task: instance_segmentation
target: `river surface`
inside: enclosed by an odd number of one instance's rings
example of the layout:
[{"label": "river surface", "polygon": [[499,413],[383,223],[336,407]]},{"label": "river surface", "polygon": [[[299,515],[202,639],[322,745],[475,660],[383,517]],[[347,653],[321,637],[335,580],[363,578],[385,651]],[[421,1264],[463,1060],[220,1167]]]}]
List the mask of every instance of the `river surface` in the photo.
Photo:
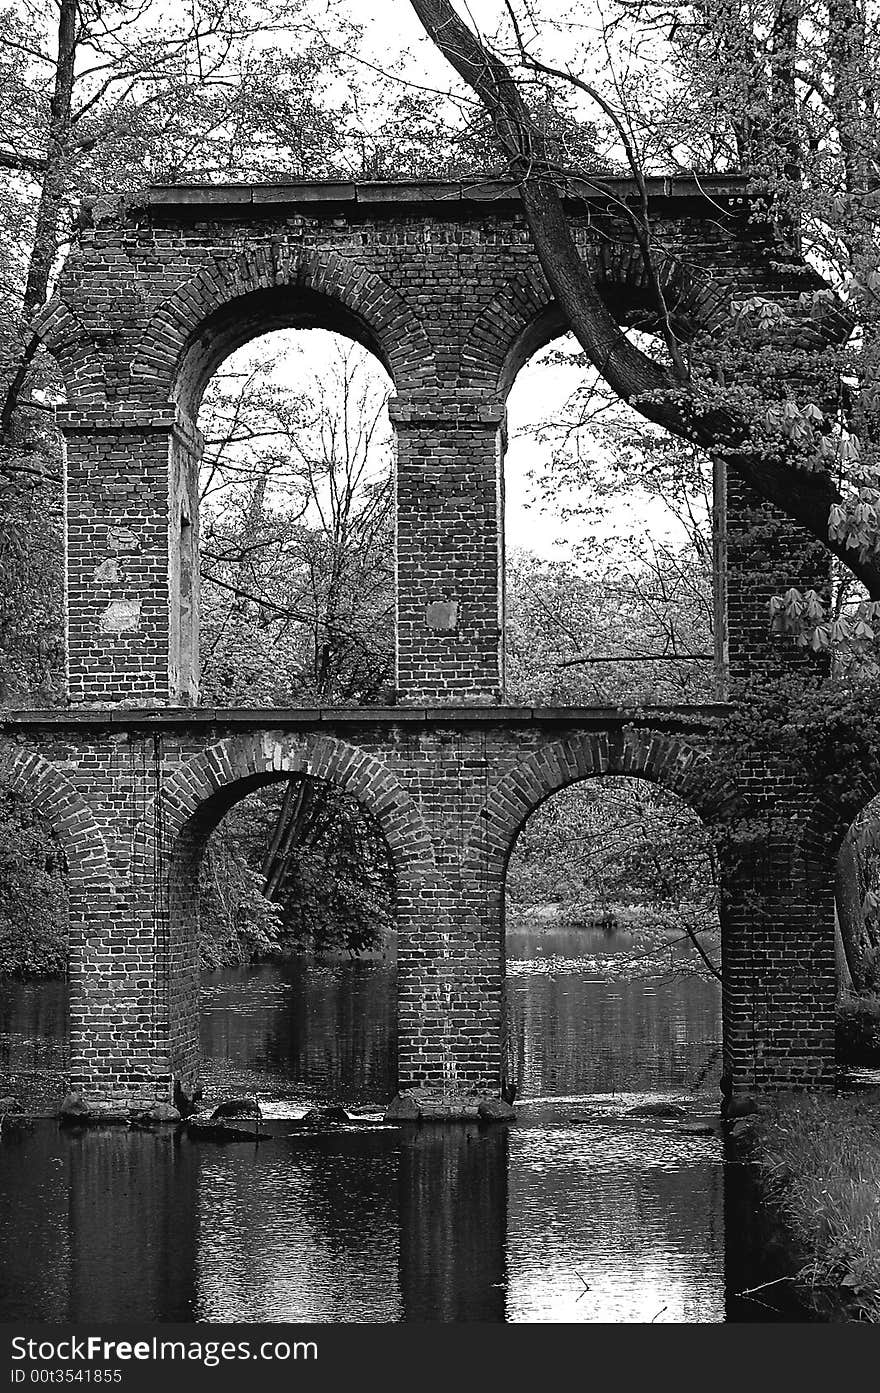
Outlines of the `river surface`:
[{"label": "river surface", "polygon": [[[738,1293],[791,1271],[758,1222],[744,1169],[725,1164],[720,1135],[687,1135],[680,1121],[632,1117],[627,1110],[647,1101],[676,1099],[694,1116],[717,1114],[721,1007],[716,983],[675,971],[635,979],[630,938],[584,929],[513,933],[508,940],[508,989],[518,1089],[516,1126],[363,1126],[310,1137],[290,1131],[290,1120],[314,1101],[336,1101],[376,1114],[395,1092],[395,974],[392,962],[298,962],[210,974],[202,983],[203,1078],[208,1102],[243,1093],[259,1095],[273,1140],[256,1145],[195,1143],[173,1131],[62,1130],[52,1120],[4,1130],[0,1144],[0,1321],[312,1321],[707,1322],[804,1319],[784,1282],[747,1297]],[[0,1076],[49,1080],[64,1066],[67,1000],[63,983],[0,985]]]}]

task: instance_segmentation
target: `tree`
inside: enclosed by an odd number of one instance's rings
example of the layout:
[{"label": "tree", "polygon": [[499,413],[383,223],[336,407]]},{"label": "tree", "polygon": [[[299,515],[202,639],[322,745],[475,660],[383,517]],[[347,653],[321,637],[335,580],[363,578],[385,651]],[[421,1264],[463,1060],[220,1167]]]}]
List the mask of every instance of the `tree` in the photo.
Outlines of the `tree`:
[{"label": "tree", "polygon": [[[684,344],[676,330],[661,284],[662,251],[652,237],[640,150],[627,107],[604,96],[595,83],[535,56],[534,6],[505,3],[513,56],[507,63],[459,17],[448,0],[410,0],[429,37],[487,110],[499,145],[518,184],[536,252],[553,293],[591,363],[621,400],[632,404],[648,420],[722,459],[761,495],[806,528],[859,577],[874,600],[880,599],[875,476],[878,403],[868,382],[877,360],[876,324],[880,275],[871,264],[877,242],[870,178],[863,178],[877,154],[871,92],[875,54],[867,67],[868,31],[860,18],[850,39],[850,9],[833,4],[813,50],[825,48],[832,75],[827,136],[833,145],[829,158],[844,167],[849,195],[834,227],[822,222],[823,237],[834,237],[851,252],[845,309],[859,315],[860,349],[844,360],[834,342],[851,326],[831,290],[785,310],[761,303],[744,304],[721,339]],[[641,193],[640,207],[629,215],[653,293],[656,327],[664,352],[650,355],[625,335],[607,309],[581,259],[566,219],[560,188],[581,172],[551,160],[544,132],[524,94],[521,80],[536,77],[577,90],[599,108]],[[762,99],[769,103],[774,117],[768,125],[754,92],[753,47],[743,44],[743,20],[737,5],[713,2],[703,6],[636,6],[635,14],[684,22],[710,34],[721,56],[717,71],[736,58],[737,89],[714,119],[731,130],[739,157],[751,156],[761,130],[766,169],[790,183],[802,176],[801,149],[814,137],[798,124],[792,106],[800,13],[786,0],[770,11],[770,36],[763,42]],[[853,368],[863,388],[836,417],[842,368]],[[802,346],[811,339],[833,343],[823,354]],[[765,217],[779,210],[773,183]],[[792,368],[809,387],[795,391]],[[525,20],[534,23],[528,40],[524,37]]]},{"label": "tree", "polygon": [[[204,664],[201,700],[212,704],[319,705],[381,700],[392,678],[393,635],[391,442],[386,410],[387,380],[369,353],[357,346],[309,331],[308,359],[295,374],[299,335],[275,334],[232,357],[209,387],[199,420],[208,442],[200,483],[203,506]],[[275,925],[268,936],[274,945],[346,946],[353,952],[373,945],[393,920],[393,885],[382,835],[350,800],[320,781],[303,778],[234,808],[211,840],[203,911],[223,952],[251,952],[267,931],[264,908],[253,911],[249,887],[258,884]]]},{"label": "tree", "polygon": [[50,409],[64,394],[51,358],[38,350],[30,321],[51,292],[54,280],[95,199],[139,187],[150,180],[205,179],[325,173],[344,135],[320,104],[321,75],[329,54],[316,35],[300,21],[300,0],[197,0],[192,6],[164,6],[153,0],[19,0],[0,8],[0,166],[5,182],[0,208],[0,503],[4,515],[2,564],[8,584],[2,618],[6,651],[3,701],[50,704],[60,696],[57,655],[62,643],[60,531],[49,536],[42,519],[61,519],[61,446]]},{"label": "tree", "polygon": [[[411,0],[429,37],[484,106],[520,191],[536,250],[551,288],[593,367],[614,395],[652,423],[725,464],[830,550],[840,565],[828,594],[792,586],[772,602],[773,631],[832,653],[830,683],[794,677],[774,684],[772,714],[758,693],[747,694],[752,742],[759,734],[789,759],[798,747],[809,783],[817,782],[816,751],[822,749],[826,781],[835,782],[845,766],[857,784],[877,733],[866,729],[862,703],[877,706],[876,620],[880,617],[880,469],[877,370],[880,359],[880,230],[877,217],[880,159],[876,98],[880,45],[874,0],[772,0],[746,5],[734,0],[614,2],[595,22],[565,32],[566,55],[547,62],[540,52],[565,22],[543,23],[538,3],[504,0],[507,52],[473,32],[446,0]],[[672,169],[748,171],[754,214],[774,228],[781,258],[804,255],[830,284],[784,308],[757,298],[735,306],[726,330],[685,343],[677,332],[660,284],[664,252],[652,235],[644,174]],[[581,170],[551,159],[530,94],[534,83],[581,94],[588,110],[599,112],[618,165],[631,174],[641,197],[629,220],[653,293],[654,349],[623,333],[609,314],[580,259],[565,217],[561,191],[577,192]],[[838,917],[854,979],[863,982],[875,943],[865,891],[864,846],[850,836],[842,848],[837,878]],[[824,762],[830,742],[818,729],[831,718],[841,744]],[[601,177],[586,181],[601,192]]]},{"label": "tree", "polygon": [[309,330],[311,349],[308,361],[299,334],[275,334],[231,359],[209,388],[199,420],[208,441],[202,475],[202,568],[204,588],[202,701],[209,704],[302,705],[346,704],[380,699],[393,678],[393,592],[391,436],[386,414],[387,380],[370,354],[357,346]]},{"label": "tree", "polygon": [[[518,379],[508,403],[512,434],[506,494],[510,495],[510,472],[521,440],[527,439],[528,478],[567,538],[564,560],[541,561],[508,545],[506,566],[507,688],[510,699],[525,703],[621,705],[713,701],[721,694],[720,673],[715,673],[711,467],[698,450],[647,423],[608,391],[569,335],[541,352],[529,364],[522,396]],[[562,370],[553,381],[570,391],[566,400],[541,390],[541,375],[547,366]]]},{"label": "tree", "polygon": [[66,975],[68,963],[68,911],[66,866],[62,850],[53,834],[27,804],[8,792],[0,792],[0,976]]},{"label": "tree", "polygon": [[6,379],[0,421],[0,435],[8,438],[37,347],[29,328],[33,313],[46,301],[57,266],[77,234],[77,221],[88,214],[89,201],[149,182],[268,176],[296,171],[302,176],[325,170],[339,134],[314,97],[327,52],[303,27],[300,0],[195,0],[191,6],[164,6],[149,0],[24,0],[0,10],[0,91],[4,121],[0,165],[13,176],[0,215],[15,253],[7,264],[9,298],[0,359],[6,358]]},{"label": "tree", "polygon": [[576,552],[570,561],[542,561],[526,553],[512,553],[507,563],[507,699],[516,704],[623,706],[710,702],[718,699],[712,649],[711,579],[688,552],[650,541],[623,543],[611,537]]},{"label": "tree", "polygon": [[719,973],[699,938],[718,931],[718,866],[711,840],[694,812],[678,798],[646,780],[615,777],[589,780],[562,791],[536,809],[521,831],[510,859],[506,885],[509,912],[516,915],[552,905],[561,923],[617,920],[617,924],[635,935],[634,954],[626,970],[656,971],[656,952],[686,938],[696,946],[702,966],[718,977]]}]

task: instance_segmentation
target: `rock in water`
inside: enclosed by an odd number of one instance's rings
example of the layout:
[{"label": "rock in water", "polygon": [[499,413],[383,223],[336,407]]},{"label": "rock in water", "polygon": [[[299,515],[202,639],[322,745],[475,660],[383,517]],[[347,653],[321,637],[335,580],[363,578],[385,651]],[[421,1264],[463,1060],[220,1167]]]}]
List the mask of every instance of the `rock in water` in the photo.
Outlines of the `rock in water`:
[{"label": "rock in water", "polygon": [[83,1099],[80,1090],[71,1090],[63,1100],[59,1112],[62,1122],[69,1121],[73,1122],[81,1120],[90,1116],[91,1110],[88,1104]]},{"label": "rock in water", "polygon": [[480,1101],[478,1105],[478,1115],[480,1120],[484,1122],[512,1122],[516,1120],[516,1114],[514,1108],[502,1098],[487,1098]]},{"label": "rock in water", "polygon": [[220,1104],[211,1115],[211,1121],[217,1121],[228,1118],[249,1117],[262,1121],[262,1112],[257,1099],[233,1099]]},{"label": "rock in water", "polygon": [[315,1106],[309,1109],[300,1120],[301,1124],[312,1126],[324,1126],[332,1124],[343,1124],[348,1123],[350,1119],[344,1107],[340,1105],[328,1105],[326,1106]]},{"label": "rock in water", "polygon": [[219,1121],[215,1121],[210,1117],[195,1115],[186,1119],[187,1134],[195,1139],[222,1142],[237,1142],[270,1140],[272,1135]]},{"label": "rock in water", "polygon": [[159,1101],[153,1104],[148,1108],[138,1112],[135,1120],[140,1124],[163,1123],[177,1123],[181,1121],[181,1115],[179,1110],[171,1104]]},{"label": "rock in water", "polygon": [[386,1109],[384,1115],[384,1122],[418,1121],[421,1115],[421,1111],[418,1101],[410,1095],[398,1093]]},{"label": "rock in water", "polygon": [[686,1116],[686,1110],[678,1104],[662,1102],[640,1104],[628,1110],[627,1115],[650,1118],[669,1119],[682,1118]]}]

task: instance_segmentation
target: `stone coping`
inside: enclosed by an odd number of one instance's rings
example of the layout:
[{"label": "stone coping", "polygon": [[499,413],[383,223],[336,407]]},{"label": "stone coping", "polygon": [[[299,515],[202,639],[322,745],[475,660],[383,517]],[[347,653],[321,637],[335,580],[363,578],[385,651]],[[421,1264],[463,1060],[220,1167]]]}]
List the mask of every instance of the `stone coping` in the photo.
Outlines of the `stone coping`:
[{"label": "stone coping", "polygon": [[[126,198],[127,207],[153,210],[200,209],[256,210],[281,205],[343,206],[375,215],[385,207],[398,217],[400,205],[473,204],[521,203],[517,183],[509,179],[475,176],[472,180],[364,181],[304,181],[256,183],[151,185]],[[683,200],[707,202],[726,213],[737,207],[744,211],[751,200],[748,191],[753,177],[748,174],[680,174],[646,177],[647,197],[678,202]],[[560,187],[566,201],[605,204],[609,201],[639,199],[639,186],[631,176],[596,173],[595,180],[571,178]]]},{"label": "stone coping", "polygon": [[255,729],[277,729],[324,726],[480,726],[495,725],[571,727],[605,729],[646,724],[653,728],[702,729],[728,717],[734,708],[728,703],[651,707],[535,707],[480,705],[293,708],[147,707],[11,710],[0,713],[0,731],[7,734],[39,728],[58,730],[91,728],[152,729],[200,728],[219,726]]}]

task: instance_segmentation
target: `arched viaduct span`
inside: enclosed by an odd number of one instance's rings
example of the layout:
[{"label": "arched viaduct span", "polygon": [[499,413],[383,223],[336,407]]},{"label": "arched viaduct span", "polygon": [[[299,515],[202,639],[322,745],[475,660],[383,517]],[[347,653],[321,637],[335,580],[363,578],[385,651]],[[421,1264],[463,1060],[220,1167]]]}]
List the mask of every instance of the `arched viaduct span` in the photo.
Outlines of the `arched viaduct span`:
[{"label": "arched viaduct span", "polygon": [[[66,440],[68,709],[5,715],[0,724],[19,761],[40,758],[42,807],[55,796],[83,830],[67,853],[89,858],[77,883],[88,887],[104,854],[105,881],[81,897],[72,1045],[75,1081],[94,1097],[143,1100],[194,1087],[198,1069],[193,897],[199,850],[211,827],[236,798],[269,779],[320,777],[349,790],[374,812],[385,832],[398,877],[400,1083],[456,1100],[501,1089],[504,868],[521,821],[548,795],[577,779],[632,772],[680,793],[713,830],[722,867],[725,1060],[739,1089],[828,1083],[833,1069],[834,950],[831,884],[804,795],[791,771],[746,752],[732,775],[721,774],[726,706],[653,711],[519,709],[504,706],[503,462],[505,396],[521,364],[565,327],[532,250],[515,188],[501,182],[166,187],[100,204],[37,327],[66,378],[68,401],[57,413]],[[374,351],[394,381],[390,412],[396,435],[396,684],[388,708],[350,711],[208,711],[198,706],[198,405],[209,378],[230,351],[268,329],[297,325],[335,328]],[[760,293],[791,306],[818,280],[750,216],[746,178],[649,180],[650,213],[670,310],[683,337],[723,325],[735,301]],[[736,482],[719,478],[717,573],[719,679],[761,676],[804,656],[784,653],[767,635],[766,602],[778,582],[767,566],[760,593],[745,583],[743,538],[757,519],[780,579],[813,578],[813,553],[800,533]],[[619,321],[651,330],[656,319],[624,206],[637,193],[625,179],[585,186],[568,206],[582,254]],[[749,809],[794,809],[814,841],[756,851],[748,842]]]}]

